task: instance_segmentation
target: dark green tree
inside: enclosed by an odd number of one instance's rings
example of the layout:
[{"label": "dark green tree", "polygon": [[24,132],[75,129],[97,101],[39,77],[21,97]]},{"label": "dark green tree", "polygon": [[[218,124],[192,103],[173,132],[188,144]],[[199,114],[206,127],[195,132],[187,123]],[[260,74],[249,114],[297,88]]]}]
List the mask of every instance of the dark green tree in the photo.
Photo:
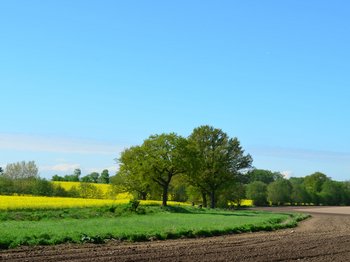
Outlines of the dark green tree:
[{"label": "dark green tree", "polygon": [[118,173],[110,179],[113,186],[117,192],[127,192],[132,193],[138,195],[135,197],[146,201],[147,196],[151,193],[151,184],[155,182],[148,180],[148,171],[143,168],[144,154],[141,146],[135,146],[124,150],[118,160],[120,164]]},{"label": "dark green tree", "polygon": [[39,178],[37,179],[36,179],[33,185],[32,192],[30,192],[34,195],[47,196],[52,196],[54,193],[54,185],[45,179]]},{"label": "dark green tree", "polygon": [[235,180],[236,177],[242,169],[250,167],[252,160],[251,155],[244,155],[244,152],[237,138],[229,138],[228,135],[221,130],[210,126],[201,126],[194,129],[188,140],[189,141],[187,153],[187,174],[189,178],[189,182],[194,186],[197,187],[202,194],[204,204],[206,201],[206,195],[209,195],[211,200],[210,204],[211,208],[214,208],[216,204],[216,197],[220,190],[224,188],[225,184]]},{"label": "dark green tree", "polygon": [[99,183],[105,184],[109,184],[110,180],[110,178],[109,171],[106,169],[104,169],[101,174],[99,178]]},{"label": "dark green tree", "polygon": [[250,171],[244,176],[247,176],[248,178],[248,183],[250,183],[256,181],[260,181],[266,183],[264,184],[269,184],[279,179],[283,178],[282,174],[281,174],[277,172],[273,172],[269,170],[258,169],[254,169]]},{"label": "dark green tree", "polygon": [[54,175],[53,175],[51,180],[54,181],[66,181],[63,179],[65,178],[56,174]]},{"label": "dark green tree", "polygon": [[100,175],[98,172],[93,172],[85,176],[80,179],[82,182],[93,183],[97,183],[99,179]]},{"label": "dark green tree", "polygon": [[173,133],[168,134],[154,135],[145,140],[142,146],[143,156],[142,167],[143,173],[147,174],[147,179],[153,181],[162,188],[162,205],[165,206],[167,205],[169,185],[172,179],[175,175],[183,174],[185,171],[183,158],[187,143],[187,140]]},{"label": "dark green tree", "polygon": [[9,178],[9,177],[2,175],[0,177],[0,194],[5,195],[16,193],[16,191],[14,187],[14,180]]},{"label": "dark green tree", "polygon": [[313,204],[319,205],[321,202],[320,192],[322,191],[322,187],[325,182],[330,180],[326,175],[320,172],[316,172],[304,178],[304,184],[307,191],[310,196],[311,200]]},{"label": "dark green tree", "polygon": [[267,191],[268,195],[268,201],[275,205],[282,205],[286,203],[291,201],[292,186],[290,182],[288,180],[284,179],[279,179],[275,181],[268,185]]},{"label": "dark green tree", "polygon": [[81,173],[81,169],[77,168],[78,169],[75,169],[73,174],[69,175],[65,175],[64,177],[64,181],[73,182],[79,182],[80,180]]},{"label": "dark green tree", "polygon": [[300,177],[291,177],[289,180],[292,186],[291,201],[293,203],[299,205],[310,203],[310,197],[305,187],[304,182],[304,178]]},{"label": "dark green tree", "polygon": [[121,158],[119,159],[120,165],[120,175],[130,181],[129,177],[138,177],[138,181],[142,182],[142,184],[152,186],[152,184],[158,185],[162,191],[162,205],[166,207],[167,203],[170,183],[174,176],[185,172],[184,163],[183,152],[186,148],[187,140],[173,133],[168,134],[153,135],[146,139],[141,146],[133,147],[122,152]]},{"label": "dark green tree", "polygon": [[246,194],[247,198],[252,200],[254,205],[257,206],[263,206],[267,205],[267,185],[264,183],[260,181],[254,181],[246,186]]},{"label": "dark green tree", "polygon": [[323,183],[321,192],[320,193],[321,202],[326,205],[344,205],[345,203],[345,190],[344,183],[336,181],[328,180]]}]

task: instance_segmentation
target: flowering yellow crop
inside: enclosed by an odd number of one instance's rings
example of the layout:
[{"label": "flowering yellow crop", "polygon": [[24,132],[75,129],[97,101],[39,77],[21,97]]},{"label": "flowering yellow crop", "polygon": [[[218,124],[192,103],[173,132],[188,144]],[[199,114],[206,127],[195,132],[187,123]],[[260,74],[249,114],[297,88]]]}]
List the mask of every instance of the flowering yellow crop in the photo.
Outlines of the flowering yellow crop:
[{"label": "flowering yellow crop", "polygon": [[241,201],[241,206],[253,206],[253,201],[248,199],[245,199]]},{"label": "flowering yellow crop", "polygon": [[[101,192],[103,196],[102,198],[111,199],[115,199],[120,200],[125,199],[129,200],[132,199],[132,195],[128,193],[119,193],[117,194],[113,192],[113,186],[109,184],[105,184],[89,183],[91,185],[97,188]],[[75,182],[57,181],[53,181],[52,184],[61,187],[67,191],[71,190],[72,188],[79,189],[79,188],[82,183],[80,182]]]},{"label": "flowering yellow crop", "polygon": [[122,204],[130,202],[126,199],[121,200],[99,199],[92,199],[74,198],[52,197],[23,196],[0,196],[0,210],[9,209],[57,209],[61,208],[82,207],[89,207],[102,206],[116,204]]},{"label": "flowering yellow crop", "polygon": [[[52,184],[55,185],[60,186],[64,189],[68,191],[74,187],[78,188],[80,186],[81,182],[76,182],[58,181],[52,181]],[[106,193],[110,191],[112,187],[110,184],[104,184],[90,183],[99,189],[104,193]]]},{"label": "flowering yellow crop", "polygon": [[[253,206],[253,201],[248,199],[243,199],[240,204],[241,206],[245,206],[250,207],[248,206]],[[237,203],[235,202],[229,202],[229,205],[236,206],[237,206]]]},{"label": "flowering yellow crop", "polygon": [[[53,197],[24,196],[6,196],[0,195],[0,210],[4,210],[8,209],[12,210],[19,209],[58,209],[62,208],[85,207],[94,207],[110,205],[126,204],[131,200],[127,199],[114,200],[108,199],[91,199],[75,198]],[[144,201],[140,201],[141,205],[161,205],[161,201],[146,200]],[[187,205],[189,204],[171,201],[167,201],[169,205]]]}]

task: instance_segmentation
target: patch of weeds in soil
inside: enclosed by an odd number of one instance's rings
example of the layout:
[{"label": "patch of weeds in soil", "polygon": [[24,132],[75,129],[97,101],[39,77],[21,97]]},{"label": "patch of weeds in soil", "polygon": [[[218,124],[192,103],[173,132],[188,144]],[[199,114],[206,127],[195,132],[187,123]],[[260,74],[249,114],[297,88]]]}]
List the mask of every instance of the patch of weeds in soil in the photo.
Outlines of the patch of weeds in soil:
[{"label": "patch of weeds in soil", "polygon": [[101,244],[105,243],[106,239],[108,239],[108,237],[103,237],[99,235],[92,236],[84,235],[86,234],[82,235],[81,240],[82,243],[88,243]]}]

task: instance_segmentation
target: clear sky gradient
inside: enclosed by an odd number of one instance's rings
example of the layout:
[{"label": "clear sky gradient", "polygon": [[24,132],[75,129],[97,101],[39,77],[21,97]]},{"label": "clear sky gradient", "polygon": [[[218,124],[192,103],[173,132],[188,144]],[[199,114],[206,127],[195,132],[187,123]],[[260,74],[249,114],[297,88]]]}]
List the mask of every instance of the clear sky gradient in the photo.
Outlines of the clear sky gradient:
[{"label": "clear sky gradient", "polygon": [[350,30],[349,1],[306,1],[259,1],[86,1],[28,1],[0,0],[0,91],[1,97],[0,166],[23,160],[35,160],[39,167],[41,176],[49,178],[54,174],[69,174],[76,168],[82,168],[83,174],[108,168],[114,173],[118,168],[114,160],[124,148],[140,143],[151,134],[174,132],[187,137],[196,126],[207,124],[222,129],[232,137],[238,137],[245,151],[252,155],[255,167],[281,172],[290,176],[306,176],[318,170],[337,180],[348,180],[350,176],[350,105]]}]

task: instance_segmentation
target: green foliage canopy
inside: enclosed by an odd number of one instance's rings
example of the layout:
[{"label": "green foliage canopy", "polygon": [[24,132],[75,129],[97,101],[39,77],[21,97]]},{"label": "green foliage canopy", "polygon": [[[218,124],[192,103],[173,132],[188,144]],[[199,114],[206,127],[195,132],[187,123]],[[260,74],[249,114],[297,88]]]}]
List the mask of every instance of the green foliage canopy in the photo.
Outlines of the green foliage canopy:
[{"label": "green foliage canopy", "polygon": [[[187,140],[173,133],[168,134],[153,135],[144,141],[142,145],[125,150],[122,154],[119,160],[120,164],[120,173],[126,181],[131,182],[131,177],[135,177],[135,180],[141,182],[142,187],[145,189],[153,183],[157,184],[162,190],[162,205],[166,206],[167,204],[169,187],[172,177],[185,172],[184,163],[184,151],[186,148]],[[137,190],[135,186],[133,190]]]},{"label": "green foliage canopy", "polygon": [[211,126],[206,125],[194,129],[188,140],[189,141],[187,155],[189,169],[187,174],[188,174],[190,183],[199,189],[204,195],[209,193],[211,202],[210,204],[211,208],[214,208],[216,203],[216,198],[218,191],[224,187],[224,185],[235,179],[240,170],[250,167],[252,160],[251,155],[244,155],[244,152],[237,138],[229,138],[227,134],[220,129],[215,128]]},{"label": "green foliage canopy", "polygon": [[267,189],[268,197],[268,201],[269,201],[273,204],[281,205],[291,201],[292,186],[289,180],[285,179],[279,179],[269,184]]},{"label": "green foliage canopy", "polygon": [[246,194],[247,198],[253,200],[254,205],[258,206],[262,206],[267,205],[267,185],[264,183],[260,181],[255,181],[247,185],[246,190]]}]

